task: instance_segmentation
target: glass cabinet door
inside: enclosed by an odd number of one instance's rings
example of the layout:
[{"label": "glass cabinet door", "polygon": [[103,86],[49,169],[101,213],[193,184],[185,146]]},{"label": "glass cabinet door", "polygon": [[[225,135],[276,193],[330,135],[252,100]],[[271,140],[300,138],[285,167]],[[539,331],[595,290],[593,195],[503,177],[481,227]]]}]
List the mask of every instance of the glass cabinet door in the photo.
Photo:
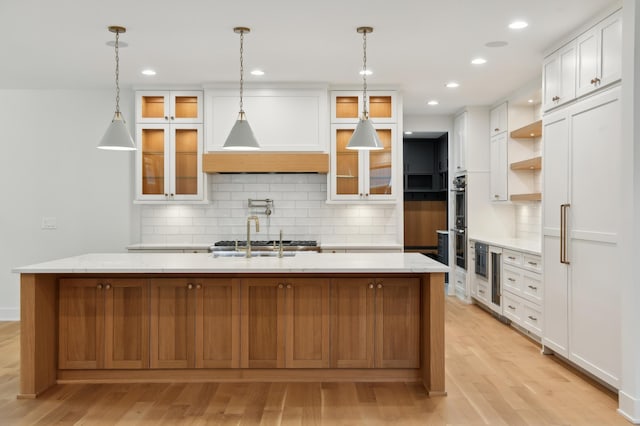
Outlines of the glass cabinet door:
[{"label": "glass cabinet door", "polygon": [[175,155],[174,162],[175,171],[174,175],[175,195],[196,195],[198,192],[198,131],[197,129],[175,129]]},{"label": "glass cabinet door", "polygon": [[392,133],[391,129],[376,129],[377,133],[384,147],[382,150],[369,151],[369,192],[371,195],[378,194],[392,194]]},{"label": "glass cabinet door", "polygon": [[165,186],[165,169],[167,128],[143,128],[140,135],[141,139],[140,145],[141,153],[141,180],[142,184],[141,191],[141,195],[159,195],[164,196],[168,190]]},{"label": "glass cabinet door", "polygon": [[359,151],[345,149],[355,129],[336,129],[336,195],[359,195],[360,185],[359,172]]},{"label": "glass cabinet door", "polygon": [[168,106],[166,100],[166,96],[154,94],[155,95],[144,95],[140,97],[140,117],[141,119],[157,121],[167,120],[169,115]]},{"label": "glass cabinet door", "polygon": [[199,117],[199,109],[200,95],[192,95],[186,94],[184,95],[172,95],[173,115],[172,119],[188,119],[191,121],[196,121]]}]

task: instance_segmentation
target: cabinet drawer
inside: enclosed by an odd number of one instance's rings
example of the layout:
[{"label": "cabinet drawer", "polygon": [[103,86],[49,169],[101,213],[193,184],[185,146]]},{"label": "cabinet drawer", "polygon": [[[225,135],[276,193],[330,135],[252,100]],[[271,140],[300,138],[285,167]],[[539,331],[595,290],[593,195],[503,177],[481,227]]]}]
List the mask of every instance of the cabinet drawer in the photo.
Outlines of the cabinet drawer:
[{"label": "cabinet drawer", "polygon": [[511,320],[516,323],[522,325],[523,306],[522,302],[520,298],[506,291],[503,295],[503,315]]},{"label": "cabinet drawer", "polygon": [[542,323],[543,319],[541,309],[535,305],[530,302],[524,301],[522,308],[522,321],[521,325],[528,330],[533,333],[539,336],[542,336]]},{"label": "cabinet drawer", "polygon": [[541,305],[543,300],[543,289],[541,277],[539,274],[525,272],[522,277],[522,292],[524,297],[530,301],[539,305]]},{"label": "cabinet drawer", "polygon": [[513,265],[518,266],[522,266],[523,262],[523,254],[519,252],[508,250],[503,250],[503,261],[504,263]]},{"label": "cabinet drawer", "polygon": [[521,296],[523,293],[523,275],[521,269],[512,267],[504,264],[503,269],[503,280],[502,284],[505,291],[509,291],[517,295]]},{"label": "cabinet drawer", "polygon": [[533,271],[540,272],[542,271],[541,265],[542,265],[540,256],[525,254],[523,256],[523,267]]},{"label": "cabinet drawer", "polygon": [[485,304],[488,304],[489,299],[490,295],[489,290],[488,283],[485,281],[477,279],[476,282],[476,295],[477,299]]}]

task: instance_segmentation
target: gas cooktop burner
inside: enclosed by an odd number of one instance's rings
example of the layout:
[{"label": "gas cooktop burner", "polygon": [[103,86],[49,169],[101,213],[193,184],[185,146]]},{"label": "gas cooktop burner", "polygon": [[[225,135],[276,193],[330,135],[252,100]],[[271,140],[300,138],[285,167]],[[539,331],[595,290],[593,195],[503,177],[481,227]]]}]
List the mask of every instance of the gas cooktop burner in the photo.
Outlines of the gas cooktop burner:
[{"label": "gas cooktop burner", "polygon": [[[283,246],[298,246],[313,247],[317,246],[317,241],[309,240],[282,240]],[[279,240],[259,240],[253,241],[252,239],[251,243],[252,247],[255,246],[268,246],[279,245]],[[225,240],[215,242],[214,246],[219,247],[221,246],[226,247],[235,247],[236,241]],[[247,244],[246,240],[238,240],[237,242],[238,246],[246,246]]]}]

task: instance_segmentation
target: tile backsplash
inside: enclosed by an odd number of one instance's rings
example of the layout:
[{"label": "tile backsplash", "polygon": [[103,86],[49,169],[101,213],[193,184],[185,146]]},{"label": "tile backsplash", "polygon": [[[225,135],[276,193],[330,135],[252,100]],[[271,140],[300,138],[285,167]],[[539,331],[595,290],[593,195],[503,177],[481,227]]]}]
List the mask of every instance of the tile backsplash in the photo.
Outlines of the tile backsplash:
[{"label": "tile backsplash", "polygon": [[[252,224],[252,240],[266,240],[278,238],[281,228],[285,239],[311,239],[326,243],[398,243],[398,206],[394,204],[363,205],[359,204],[327,204],[327,176],[318,174],[210,174],[208,178],[208,204],[152,205],[143,205],[141,209],[141,242],[150,244],[157,243],[212,243],[218,240],[244,239],[246,235],[246,217],[255,213],[260,219],[260,232],[256,234]],[[267,216],[263,209],[248,209],[248,198],[255,199],[273,199],[272,215]]]},{"label": "tile backsplash", "polygon": [[518,238],[534,240],[540,240],[541,236],[541,207],[540,203],[529,203],[525,204],[515,204],[516,224],[516,237]]}]

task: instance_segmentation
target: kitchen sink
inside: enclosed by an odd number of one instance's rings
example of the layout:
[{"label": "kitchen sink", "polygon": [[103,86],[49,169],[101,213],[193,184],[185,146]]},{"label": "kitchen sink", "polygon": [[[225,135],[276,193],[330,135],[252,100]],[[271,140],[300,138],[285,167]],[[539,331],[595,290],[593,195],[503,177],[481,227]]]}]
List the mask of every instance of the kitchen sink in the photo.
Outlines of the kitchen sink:
[{"label": "kitchen sink", "polygon": [[[214,258],[221,257],[246,257],[246,253],[242,251],[216,251],[212,253]],[[251,257],[278,257],[278,251],[252,251]],[[282,255],[285,257],[293,257],[297,253],[289,251],[289,252],[285,251]]]}]

